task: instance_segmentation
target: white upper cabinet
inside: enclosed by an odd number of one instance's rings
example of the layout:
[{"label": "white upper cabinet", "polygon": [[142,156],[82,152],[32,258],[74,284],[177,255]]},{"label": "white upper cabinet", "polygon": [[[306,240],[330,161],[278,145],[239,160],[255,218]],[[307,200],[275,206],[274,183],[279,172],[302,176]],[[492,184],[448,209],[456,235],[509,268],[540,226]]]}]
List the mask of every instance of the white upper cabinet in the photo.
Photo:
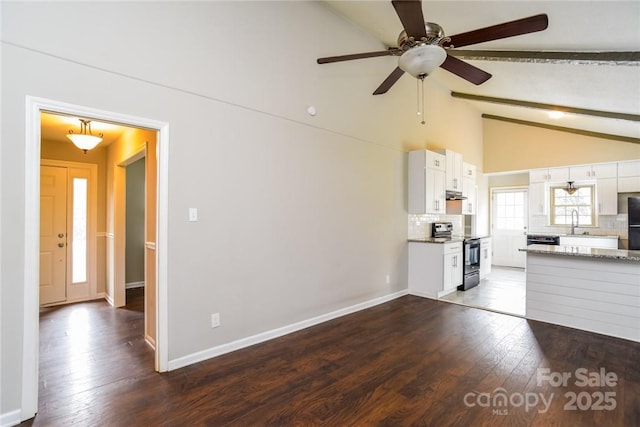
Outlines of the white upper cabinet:
[{"label": "white upper cabinet", "polygon": [[569,179],[569,168],[564,167],[564,168],[535,169],[530,171],[529,176],[530,182],[567,182]]},{"label": "white upper cabinet", "polygon": [[628,192],[640,192],[640,161],[635,161],[631,162],[621,162],[617,164],[618,168],[618,186],[617,191],[621,193]]},{"label": "white upper cabinet", "polygon": [[445,175],[444,169],[445,165],[445,156],[441,154],[425,150],[409,151],[408,204],[408,212],[412,214],[422,214],[429,213],[442,214],[446,212]]},{"label": "white upper cabinet", "polygon": [[462,214],[473,215],[477,213],[476,209],[477,199],[477,189],[476,180],[474,179],[464,177],[463,180],[462,195],[467,198],[462,200]]},{"label": "white upper cabinet", "polygon": [[427,150],[424,150],[426,154],[426,167],[432,169],[439,170],[445,172],[446,168],[446,160],[444,155],[442,154]]},{"label": "white upper cabinet", "polygon": [[618,170],[618,177],[635,177],[640,176],[640,161],[633,161],[629,162],[621,162],[617,164]]},{"label": "white upper cabinet", "polygon": [[463,179],[470,179],[476,182],[477,174],[476,166],[466,162],[463,162]]},{"label": "white upper cabinet", "polygon": [[460,192],[462,191],[463,163],[462,156],[461,154],[447,149],[439,150],[438,152],[445,155],[446,159],[446,184],[445,186],[446,190]]},{"label": "white upper cabinet", "polygon": [[618,211],[617,201],[618,203],[617,190],[617,178],[599,178],[596,182],[596,192],[597,206],[596,213],[599,215],[617,215]]},{"label": "white upper cabinet", "polygon": [[617,163],[610,163],[608,164],[586,165],[571,167],[569,169],[570,180],[574,181],[589,180],[605,178],[617,178]]}]

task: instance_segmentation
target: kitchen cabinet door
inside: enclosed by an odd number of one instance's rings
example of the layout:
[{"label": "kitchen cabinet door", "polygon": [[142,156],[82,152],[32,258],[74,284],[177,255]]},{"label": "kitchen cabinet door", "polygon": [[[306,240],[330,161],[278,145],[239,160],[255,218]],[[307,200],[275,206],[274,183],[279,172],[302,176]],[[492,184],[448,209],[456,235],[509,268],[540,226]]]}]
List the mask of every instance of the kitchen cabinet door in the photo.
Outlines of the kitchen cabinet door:
[{"label": "kitchen cabinet door", "polygon": [[609,163],[607,164],[585,165],[570,167],[569,170],[570,180],[575,181],[591,180],[601,178],[617,178],[617,163]]},{"label": "kitchen cabinet door", "polygon": [[606,178],[617,178],[617,163],[607,163],[605,164],[598,164],[592,166],[591,176],[597,179]]},{"label": "kitchen cabinet door", "polygon": [[439,213],[446,213],[445,198],[445,156],[437,153],[431,152],[427,150],[418,150],[409,152],[408,195],[408,212],[412,214]]},{"label": "kitchen cabinet door", "polygon": [[446,204],[445,177],[445,173],[439,170],[427,169],[426,172],[426,196],[425,213],[431,213],[442,214],[446,212]]},{"label": "kitchen cabinet door", "polygon": [[447,292],[456,289],[463,281],[463,271],[464,265],[462,257],[462,251],[458,252],[444,254],[443,287],[443,291]]},{"label": "kitchen cabinet door", "polygon": [[476,214],[477,192],[476,183],[474,179],[463,178],[463,182],[462,193],[466,199],[462,200],[462,214],[466,214],[471,215]]},{"label": "kitchen cabinet door", "polygon": [[463,162],[463,179],[470,179],[476,181],[477,175],[477,170],[476,166],[466,162]]},{"label": "kitchen cabinet door", "polygon": [[569,168],[565,167],[562,168],[536,169],[529,172],[529,182],[567,182],[569,179]]},{"label": "kitchen cabinet door", "polygon": [[632,161],[630,162],[619,162],[617,166],[618,166],[617,177],[640,177],[640,161]]},{"label": "kitchen cabinet door", "polygon": [[440,152],[444,154],[446,158],[446,190],[461,192],[462,188],[463,164],[462,155],[451,150],[441,150]]},{"label": "kitchen cabinet door", "polygon": [[532,215],[547,215],[547,191],[546,184],[541,182],[535,182],[529,184],[529,208]]},{"label": "kitchen cabinet door", "polygon": [[563,167],[565,168],[552,168],[548,169],[549,182],[567,182],[569,179],[569,168]]},{"label": "kitchen cabinet door", "polygon": [[617,191],[621,193],[632,192],[640,192],[640,176],[618,177],[617,182],[618,180],[618,186]]},{"label": "kitchen cabinet door", "polygon": [[536,169],[534,170],[530,170],[529,173],[529,182],[532,183],[546,182],[548,179],[548,170],[546,169]]},{"label": "kitchen cabinet door", "polygon": [[581,166],[570,167],[569,169],[570,181],[580,181],[593,179],[591,174],[593,173],[591,165],[585,165]]},{"label": "kitchen cabinet door", "polygon": [[618,211],[617,203],[618,199],[617,195],[618,189],[618,183],[616,178],[605,178],[601,179],[598,179],[596,183],[597,215],[617,215]]}]

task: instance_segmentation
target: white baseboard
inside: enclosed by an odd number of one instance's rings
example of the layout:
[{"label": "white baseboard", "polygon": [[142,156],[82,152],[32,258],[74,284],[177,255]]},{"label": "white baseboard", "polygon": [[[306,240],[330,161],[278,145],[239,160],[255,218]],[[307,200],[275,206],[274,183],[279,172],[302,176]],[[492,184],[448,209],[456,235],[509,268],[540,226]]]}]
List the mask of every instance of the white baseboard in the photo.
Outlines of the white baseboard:
[{"label": "white baseboard", "polygon": [[261,333],[204,350],[194,353],[169,361],[168,366],[169,371],[183,367],[250,346],[291,333],[349,314],[384,303],[408,294],[408,290],[403,290],[397,292],[337,310],[289,325]]},{"label": "white baseboard", "polygon": [[125,285],[125,289],[130,289],[142,287],[146,286],[144,281],[137,281],[139,282],[134,282],[126,283]]},{"label": "white baseboard", "polygon": [[20,424],[21,420],[21,411],[19,410],[12,411],[0,414],[0,427],[9,427],[14,426]]},{"label": "white baseboard", "polygon": [[114,300],[113,299],[111,295],[105,293],[104,299],[106,300],[109,305],[114,306],[115,306]]},{"label": "white baseboard", "polygon": [[145,334],[145,341],[155,352],[156,348],[156,341],[150,336]]}]

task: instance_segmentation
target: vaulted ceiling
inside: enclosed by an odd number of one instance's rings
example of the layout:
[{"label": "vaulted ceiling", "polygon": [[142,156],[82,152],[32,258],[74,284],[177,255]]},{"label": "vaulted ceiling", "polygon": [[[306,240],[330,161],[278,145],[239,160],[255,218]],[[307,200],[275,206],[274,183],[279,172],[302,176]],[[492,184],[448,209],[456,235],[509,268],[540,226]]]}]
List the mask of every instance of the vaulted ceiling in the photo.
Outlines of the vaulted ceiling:
[{"label": "vaulted ceiling", "polygon": [[[548,14],[549,24],[545,31],[477,44],[449,51],[454,55],[492,74],[492,78],[478,87],[440,68],[428,76],[451,90],[453,96],[465,100],[486,116],[519,123],[533,123],[543,126],[607,135],[632,142],[640,142],[640,1],[558,1],[554,2],[538,1],[426,1],[422,2],[424,21],[439,23],[448,36],[542,13]],[[345,18],[380,40],[382,49],[397,46],[397,37],[403,27],[390,1],[347,1],[327,0],[326,4]],[[390,74],[397,65],[397,55],[349,61],[354,70],[368,66],[368,61],[387,61]],[[323,52],[322,56],[341,55],[354,53],[337,44],[333,52]],[[406,90],[408,99],[415,99],[415,92],[409,92],[411,86],[399,85],[389,90]],[[551,109],[562,110],[568,113],[560,118],[551,118],[548,113]],[[401,79],[414,79],[406,73]],[[381,83],[388,75],[380,75]]]}]

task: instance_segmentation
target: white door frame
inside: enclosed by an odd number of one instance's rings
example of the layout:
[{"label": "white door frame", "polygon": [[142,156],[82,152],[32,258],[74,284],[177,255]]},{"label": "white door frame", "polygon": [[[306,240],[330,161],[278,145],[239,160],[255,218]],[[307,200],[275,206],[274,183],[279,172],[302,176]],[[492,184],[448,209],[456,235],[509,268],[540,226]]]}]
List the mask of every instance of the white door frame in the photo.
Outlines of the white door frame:
[{"label": "white door frame", "polygon": [[39,319],[39,204],[41,140],[40,131],[41,127],[40,114],[44,111],[85,117],[137,127],[152,129],[158,131],[157,150],[157,228],[156,240],[157,256],[156,276],[157,280],[155,370],[162,372],[168,370],[168,316],[167,249],[168,227],[168,184],[169,124],[165,122],[86,107],[30,96],[26,96],[25,137],[25,189],[24,224],[25,230],[24,277],[22,375],[21,420],[32,418],[37,412],[38,407]]}]

